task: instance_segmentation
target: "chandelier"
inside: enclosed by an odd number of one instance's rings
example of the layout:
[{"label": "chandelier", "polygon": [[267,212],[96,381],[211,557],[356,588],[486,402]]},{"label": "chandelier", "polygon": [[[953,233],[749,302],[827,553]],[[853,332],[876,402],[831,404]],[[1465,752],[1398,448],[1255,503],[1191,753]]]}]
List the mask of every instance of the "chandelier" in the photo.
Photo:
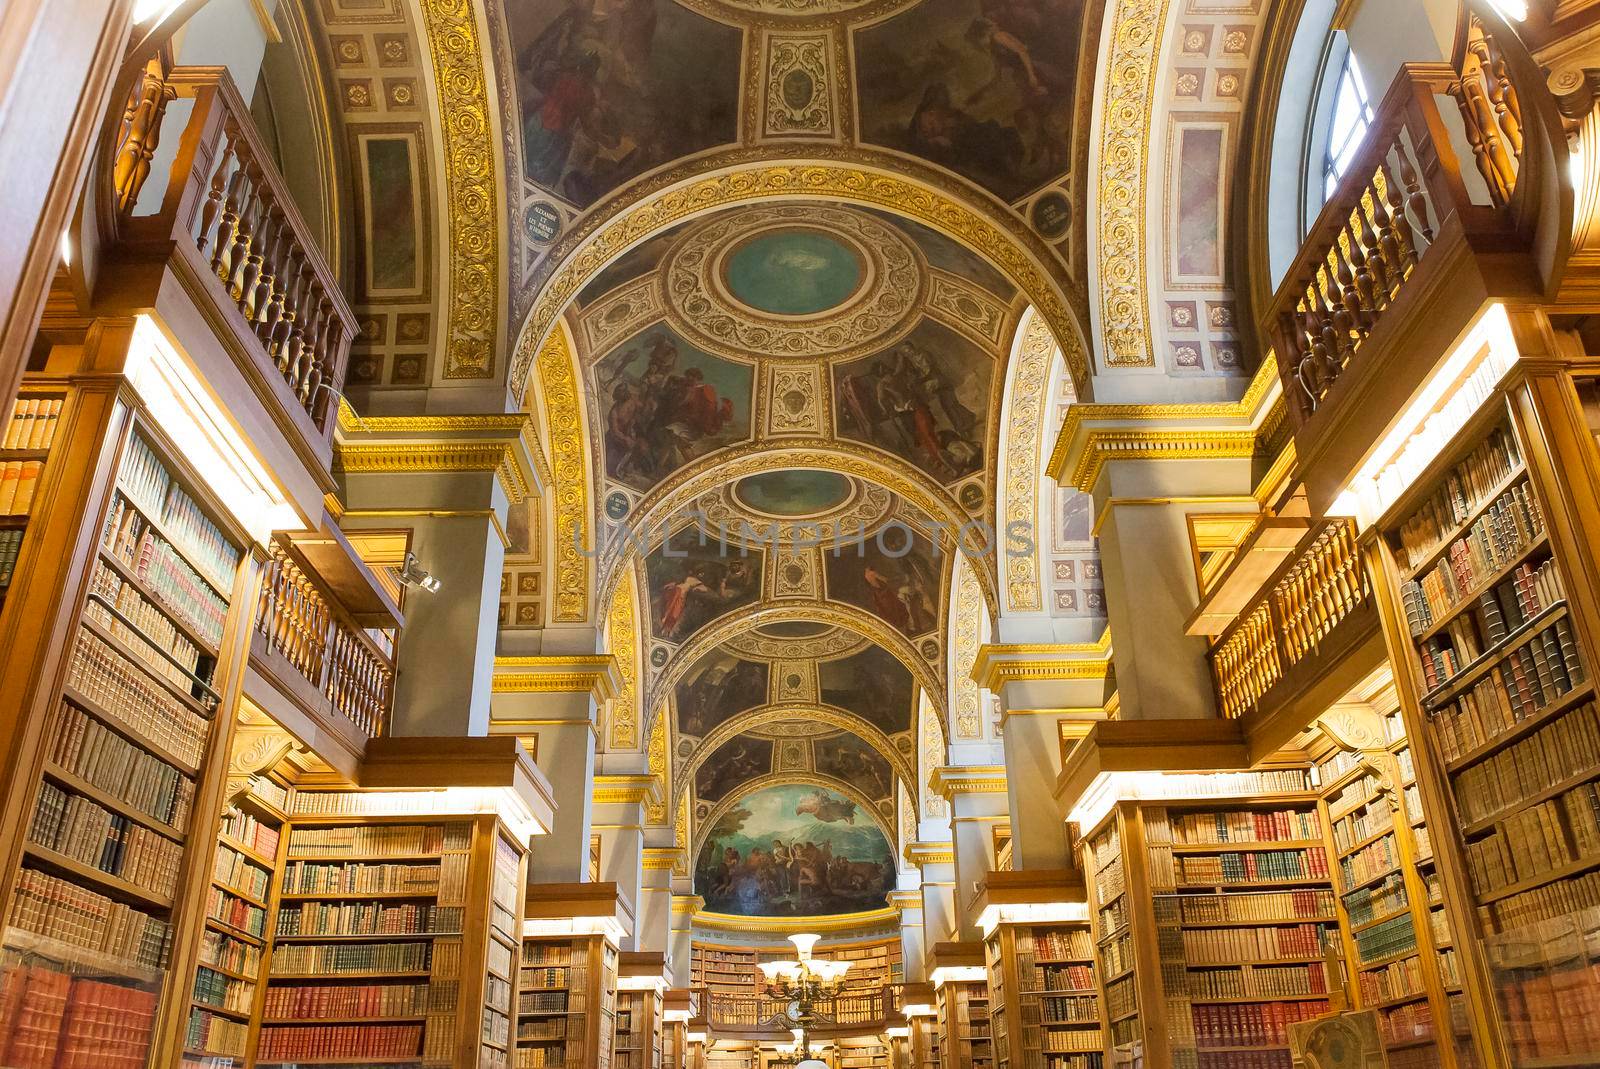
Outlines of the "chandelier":
[{"label": "chandelier", "polygon": [[834,961],[812,957],[812,949],[821,936],[813,934],[796,934],[788,938],[796,947],[797,959],[759,963],[759,967],[766,980],[766,992],[770,997],[790,1003],[787,1015],[797,1023],[797,1052],[800,1067],[823,1064],[811,1060],[810,1033],[816,1004],[836,998],[843,990],[845,976],[852,964],[848,961]]}]

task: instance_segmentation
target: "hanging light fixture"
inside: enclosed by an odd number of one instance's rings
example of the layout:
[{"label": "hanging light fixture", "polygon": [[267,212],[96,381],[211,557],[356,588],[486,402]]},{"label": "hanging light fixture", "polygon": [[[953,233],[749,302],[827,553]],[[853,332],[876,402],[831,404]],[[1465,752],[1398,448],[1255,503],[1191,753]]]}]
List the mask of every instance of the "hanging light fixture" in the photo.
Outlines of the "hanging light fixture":
[{"label": "hanging light fixture", "polygon": [[821,937],[814,934],[795,934],[788,938],[796,947],[797,959],[762,962],[759,967],[767,982],[766,993],[771,997],[791,1003],[790,1016],[799,1026],[795,1030],[798,1058],[795,1069],[826,1069],[825,1063],[812,1057],[810,1042],[810,1029],[815,1020],[816,1003],[833,1000],[842,992],[845,977],[851,966],[850,961],[835,961],[813,957],[812,950]]}]

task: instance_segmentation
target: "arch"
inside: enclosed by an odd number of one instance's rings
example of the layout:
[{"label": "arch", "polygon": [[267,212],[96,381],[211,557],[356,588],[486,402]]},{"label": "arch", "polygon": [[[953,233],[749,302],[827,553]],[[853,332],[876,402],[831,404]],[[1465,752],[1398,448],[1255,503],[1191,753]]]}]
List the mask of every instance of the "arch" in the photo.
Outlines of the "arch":
[{"label": "arch", "polygon": [[[1044,461],[1053,445],[1049,415],[1053,367],[1063,357],[1046,321],[1031,308],[1024,313],[1014,336],[1005,389],[1000,436],[997,513],[1006,550],[999,557],[1004,595],[1001,612],[1037,612],[1043,610],[1045,527],[1041,503],[1046,501],[1040,479]],[[1024,524],[1034,548],[1032,552],[1012,554],[1011,534]]]},{"label": "arch", "polygon": [[678,682],[687,670],[729,638],[767,624],[787,622],[820,622],[847,629],[881,647],[907,668],[916,683],[938,695],[944,694],[943,681],[926,659],[919,657],[906,638],[866,611],[846,604],[808,599],[788,599],[778,602],[770,602],[752,610],[719,619],[697,633],[691,641],[675,651],[648,686],[645,705],[657,716]]},{"label": "arch", "polygon": [[952,586],[947,652],[951,709],[945,724],[948,742],[969,742],[981,740],[987,734],[983,718],[983,695],[972,674],[979,648],[987,639],[991,623],[977,590],[977,580],[970,566],[964,567],[958,562]]},{"label": "arch", "polygon": [[548,618],[556,623],[584,623],[590,618],[591,559],[584,549],[593,544],[594,517],[591,467],[587,448],[586,407],[580,400],[580,379],[571,338],[565,321],[558,321],[537,353],[537,386],[541,427],[545,433],[548,461],[551,468],[553,508],[548,527],[550,542],[547,558],[553,570]]},{"label": "arch", "polygon": [[[890,737],[852,711],[820,702],[789,702],[772,704],[745,711],[718,725],[677,768],[673,786],[673,800],[675,804],[680,796],[693,793],[694,779],[701,765],[724,744],[751,729],[770,722],[801,719],[812,719],[842,731],[853,732],[889,762],[897,777],[897,784],[915,784],[915,771],[893,744]],[[773,773],[774,776],[786,776],[791,773]]]},{"label": "arch", "polygon": [[607,721],[598,734],[600,745],[609,751],[636,751],[645,735],[641,729],[639,711],[639,695],[640,665],[637,621],[639,617],[637,582],[627,581],[616,587],[610,602],[606,627],[606,647],[616,660],[618,672],[618,686],[614,698],[604,706]]},{"label": "arch", "polygon": [[1088,370],[1082,332],[1071,311],[1055,258],[1016,215],[971,184],[882,151],[817,145],[806,159],[793,159],[782,148],[734,149],[692,162],[686,175],[678,168],[628,184],[587,215],[549,256],[538,294],[520,330],[509,378],[514,396],[522,396],[529,370],[545,339],[573,297],[611,260],[629,247],[688,219],[736,204],[770,200],[833,201],[888,210],[947,233],[983,255],[1041,311],[1058,337],[1066,338],[1075,378],[1087,390]]},{"label": "arch", "polygon": [[876,801],[868,798],[854,786],[831,777],[809,772],[787,772],[772,774],[743,784],[713,806],[703,819],[697,820],[692,837],[692,847],[689,852],[688,863],[692,872],[709,831],[716,826],[722,815],[744,798],[765,788],[797,784],[821,787],[843,795],[870,815],[875,825],[884,836],[893,854],[898,837],[891,823],[878,811]]}]

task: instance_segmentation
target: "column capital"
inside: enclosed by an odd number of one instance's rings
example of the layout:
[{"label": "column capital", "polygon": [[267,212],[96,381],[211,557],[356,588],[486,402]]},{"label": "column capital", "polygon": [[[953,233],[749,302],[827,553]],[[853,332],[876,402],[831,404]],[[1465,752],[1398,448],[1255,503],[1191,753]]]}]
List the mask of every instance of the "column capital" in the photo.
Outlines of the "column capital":
[{"label": "column capital", "polygon": [[905,854],[910,861],[919,867],[936,864],[954,864],[954,843],[948,840],[910,842],[905,848]]},{"label": "column capital", "polygon": [[991,692],[1000,693],[1007,683],[1041,681],[1104,680],[1109,672],[1112,660],[1111,634],[1109,627],[1098,641],[1091,643],[1011,644],[983,644],[974,659],[971,677],[979,686]]},{"label": "column capital", "polygon": [[945,766],[934,769],[929,778],[929,788],[949,802],[959,795],[976,794],[1005,794],[1009,790],[1004,765],[971,765],[967,766]]},{"label": "column capital", "polygon": [[512,505],[551,484],[551,472],[531,413],[391,416],[360,416],[341,398],[335,446],[340,465],[347,472],[359,473],[491,471]]},{"label": "column capital", "polygon": [[616,658],[610,654],[572,654],[567,655],[516,657],[496,656],[494,663],[493,688],[494,693],[550,693],[585,694],[597,703],[609,701],[616,695],[620,682],[620,673]]},{"label": "column capital", "polygon": [[683,851],[676,847],[646,847],[643,852],[642,868],[647,871],[674,871],[682,866],[683,856]]},{"label": "column capital", "polygon": [[914,890],[899,890],[888,893],[887,900],[890,906],[903,916],[906,913],[914,910],[919,911],[923,908],[923,901],[920,889]]},{"label": "column capital", "polygon": [[646,774],[597,774],[593,779],[592,798],[595,804],[642,804],[659,801],[660,785],[656,776]]},{"label": "column capital", "polygon": [[704,910],[705,904],[704,897],[697,895],[687,895],[673,894],[671,910],[674,916],[694,915]]}]

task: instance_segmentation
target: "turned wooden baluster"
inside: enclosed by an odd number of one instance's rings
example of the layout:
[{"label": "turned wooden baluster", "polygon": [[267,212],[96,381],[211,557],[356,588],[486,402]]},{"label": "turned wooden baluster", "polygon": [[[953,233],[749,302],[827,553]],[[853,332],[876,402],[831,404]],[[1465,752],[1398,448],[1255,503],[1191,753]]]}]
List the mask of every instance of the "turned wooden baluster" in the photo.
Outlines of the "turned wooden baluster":
[{"label": "turned wooden baluster", "polygon": [[262,174],[250,157],[241,156],[245,178],[243,189],[244,201],[241,206],[234,237],[233,270],[225,283],[226,288],[240,310],[245,310],[245,297],[253,288],[259,262],[258,243],[258,228],[262,221],[263,200],[261,196]]},{"label": "turned wooden baluster", "polygon": [[[1469,38],[1469,48],[1478,56],[1486,94],[1494,109],[1496,126],[1509,150],[1514,165],[1521,160],[1524,150],[1524,138],[1520,102],[1503,52],[1490,34],[1484,33],[1480,23],[1474,26],[1477,34]],[[1514,173],[1511,184],[1514,188],[1515,180]]]},{"label": "turned wooden baluster", "polygon": [[206,198],[201,208],[196,244],[199,251],[204,254],[209,246],[213,251],[210,260],[213,270],[217,270],[216,251],[222,243],[221,230],[230,177],[235,165],[232,142],[223,142],[217,164],[214,169]]},{"label": "turned wooden baluster", "polygon": [[260,263],[254,287],[248,297],[247,317],[252,324],[257,337],[264,346],[271,335],[273,309],[273,296],[279,266],[277,262],[287,235],[287,227],[278,214],[269,208],[260,231]]},{"label": "turned wooden baluster", "polygon": [[1377,317],[1376,285],[1370,256],[1364,244],[1362,234],[1362,214],[1359,205],[1347,221],[1343,235],[1350,275],[1350,286],[1353,291],[1351,302],[1354,307],[1357,327],[1362,340],[1368,335]]},{"label": "turned wooden baluster", "polygon": [[1357,198],[1352,214],[1355,231],[1354,240],[1361,248],[1372,283],[1371,310],[1374,321],[1399,287],[1399,276],[1393,269],[1394,263],[1389,259],[1380,237],[1385,215],[1382,211],[1368,211],[1367,197]]},{"label": "turned wooden baluster", "polygon": [[1480,173],[1488,185],[1496,204],[1502,206],[1509,202],[1515,183],[1515,164],[1501,131],[1500,118],[1490,92],[1491,75],[1486,68],[1488,59],[1480,28],[1475,24],[1460,77],[1447,88],[1457,102]]},{"label": "turned wooden baluster", "polygon": [[119,210],[125,214],[132,211],[149,176],[152,160],[158,146],[162,124],[168,103],[175,97],[175,91],[165,80],[160,57],[151,59],[132,94],[123,118],[123,136],[113,170],[113,182],[117,193]]},{"label": "turned wooden baluster", "polygon": [[303,325],[300,321],[300,310],[306,282],[303,252],[295,247],[291,247],[280,289],[282,311],[269,353],[280,372],[286,375],[297,356]]},{"label": "turned wooden baluster", "polygon": [[226,286],[233,274],[236,262],[234,258],[238,225],[247,181],[243,165],[237,153],[236,130],[231,120],[226,124],[228,131],[226,138],[227,148],[224,158],[224,165],[229,167],[221,208],[221,213],[214,238],[211,265],[217,277]]}]

